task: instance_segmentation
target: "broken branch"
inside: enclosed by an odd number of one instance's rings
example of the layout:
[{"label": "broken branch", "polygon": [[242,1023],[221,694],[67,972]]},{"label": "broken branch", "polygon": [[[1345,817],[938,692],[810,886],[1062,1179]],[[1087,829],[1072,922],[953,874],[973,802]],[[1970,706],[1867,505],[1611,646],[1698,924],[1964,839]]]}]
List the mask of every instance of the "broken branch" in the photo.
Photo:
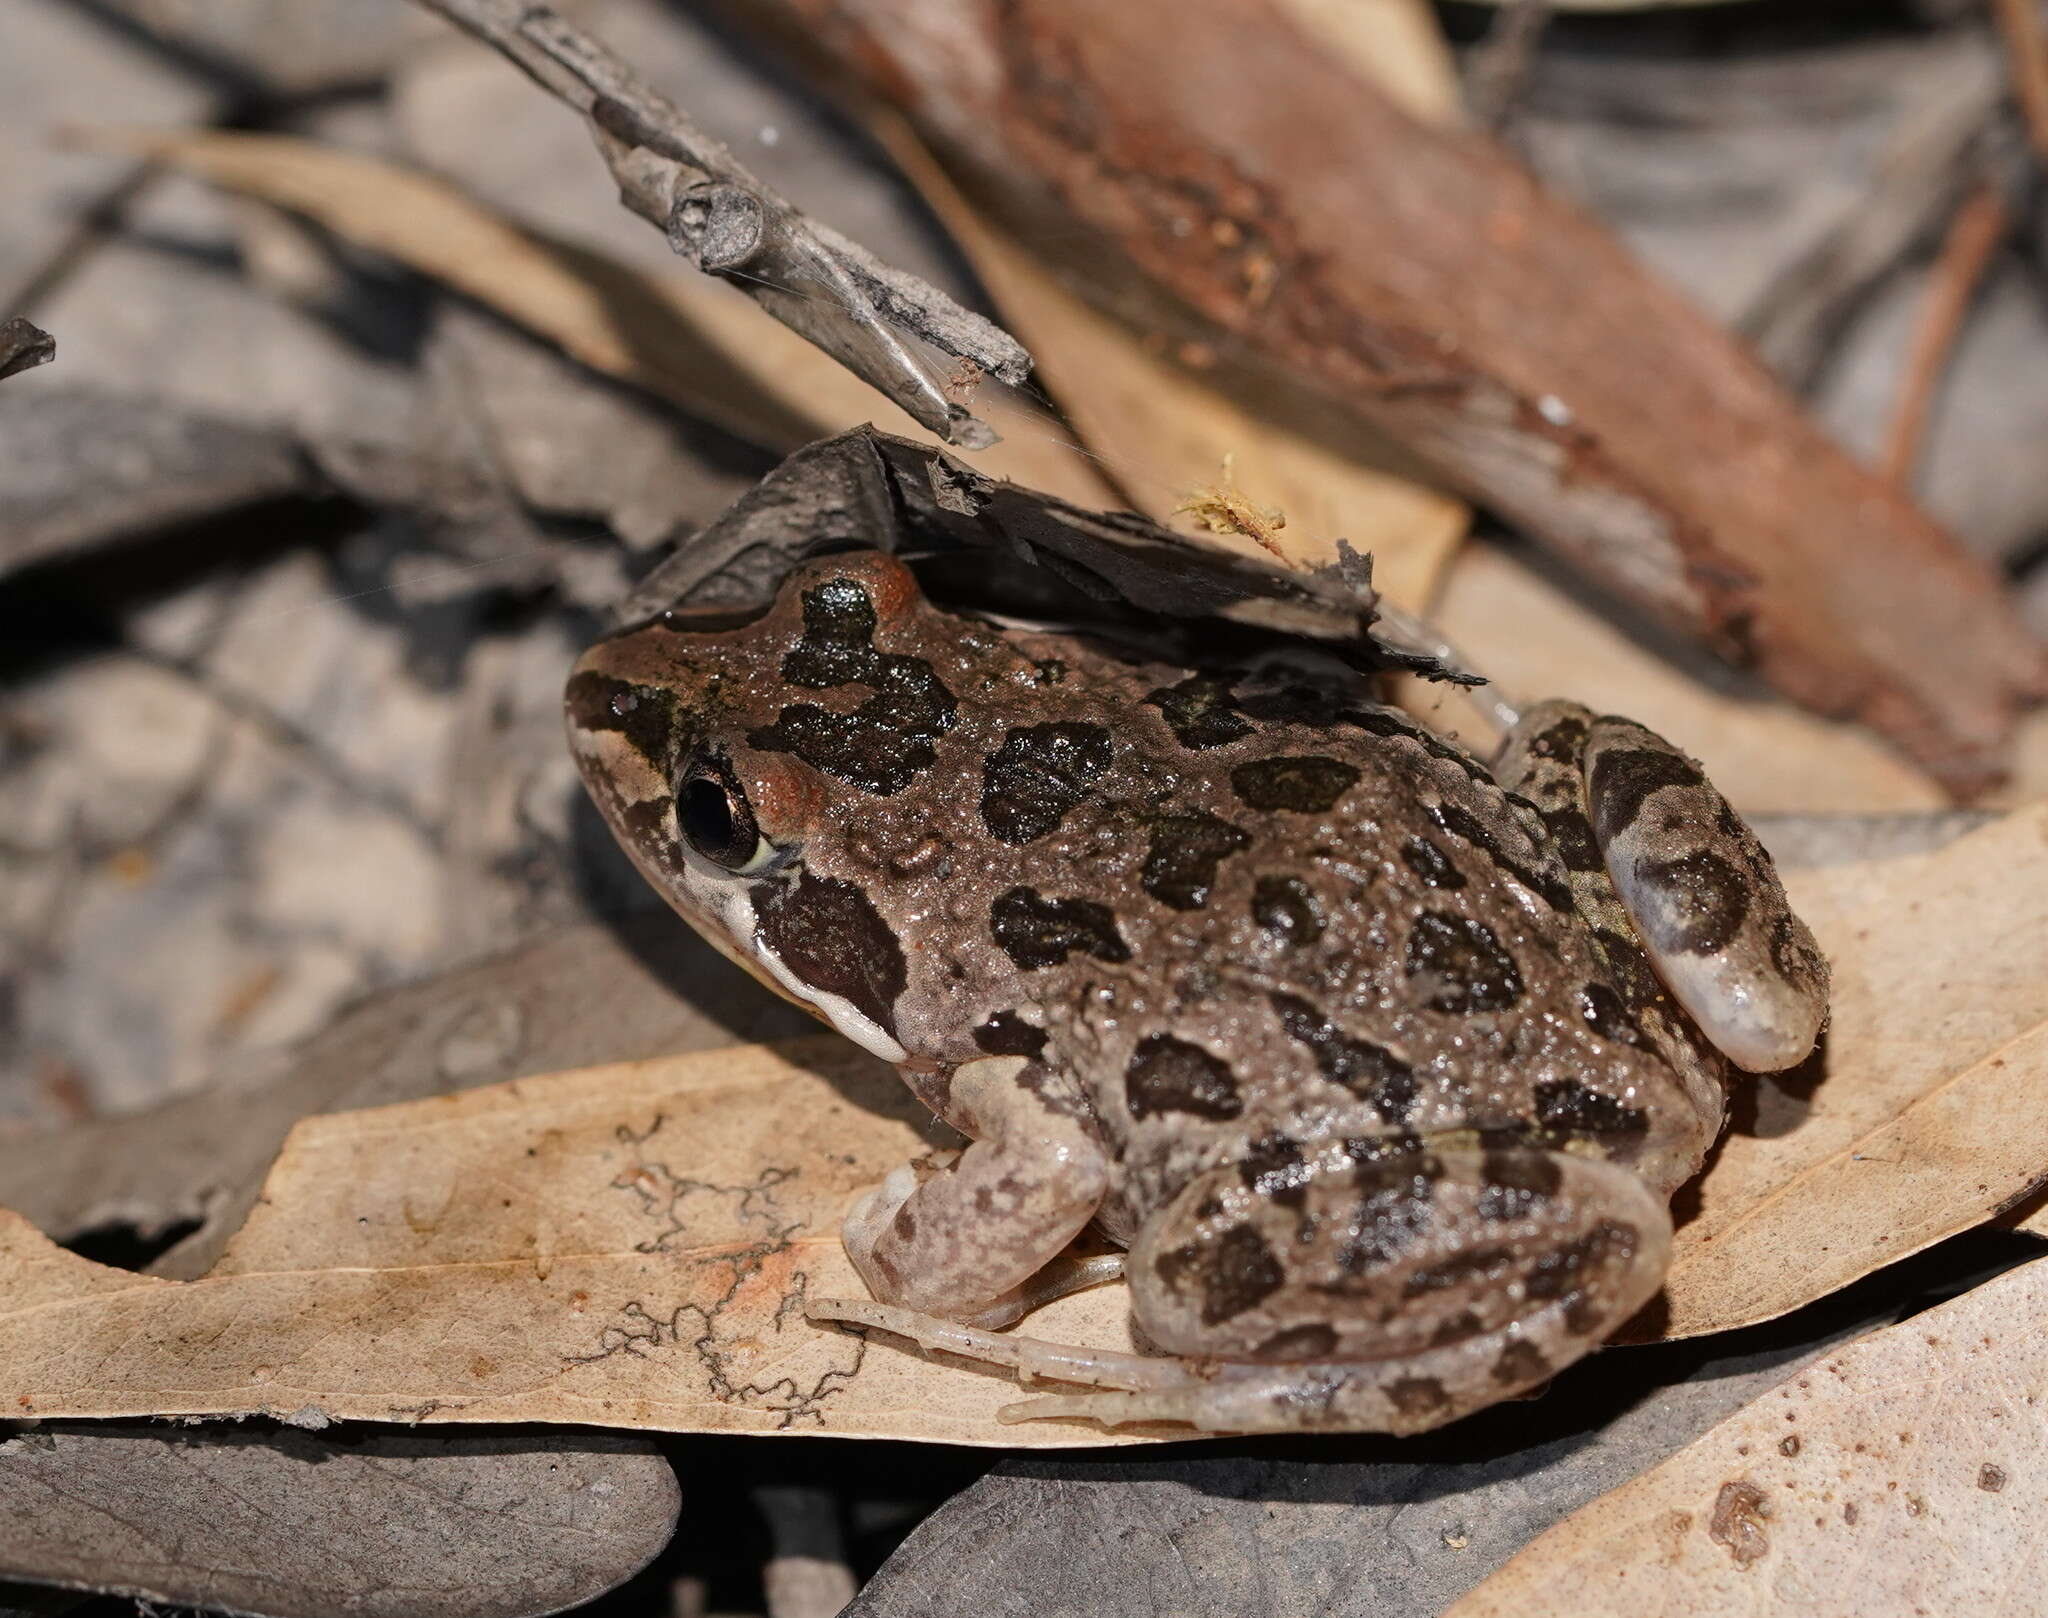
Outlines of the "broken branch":
[{"label": "broken branch", "polygon": [[769,313],[870,383],[944,441],[978,449],[995,442],[997,435],[943,393],[898,334],[911,335],[1008,383],[1021,382],[1031,369],[1030,356],[1014,338],[913,275],[882,263],[860,246],[809,218],[749,172],[722,143],[702,132],[680,109],[637,79],[623,61],[547,7],[518,0],[418,0],[499,50],[549,92],[584,115],[626,206],[664,231],[673,249],[704,272],[733,283]]}]

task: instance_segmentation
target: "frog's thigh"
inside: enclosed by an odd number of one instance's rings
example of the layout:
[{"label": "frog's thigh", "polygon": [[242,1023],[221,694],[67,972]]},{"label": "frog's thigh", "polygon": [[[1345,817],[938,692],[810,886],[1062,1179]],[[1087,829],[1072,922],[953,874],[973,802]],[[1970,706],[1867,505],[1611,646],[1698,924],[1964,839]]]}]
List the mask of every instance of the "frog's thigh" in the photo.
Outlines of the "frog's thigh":
[{"label": "frog's thigh", "polygon": [[948,1319],[990,1324],[1016,1318],[1026,1307],[1027,1284],[1092,1218],[1107,1188],[1108,1160],[1090,1119],[1042,1066],[1015,1058],[994,1058],[965,1065],[953,1074],[947,1115],[975,1139],[951,1167],[923,1177],[907,1164],[853,1205],[841,1230],[846,1250],[877,1300]]},{"label": "frog's thigh", "polygon": [[[1773,1071],[1797,1063],[1811,1049],[1827,1012],[1826,966],[1809,931],[1792,912],[1769,856],[1746,825],[1687,755],[1641,725],[1564,703],[1545,703],[1530,711],[1510,738],[1503,759],[1502,780],[1535,796],[1556,834],[1563,813],[1554,800],[1567,786],[1583,803],[1591,840],[1637,933],[1668,990],[1717,1048],[1747,1071]],[[1558,837],[1570,853],[1569,832]]]}]

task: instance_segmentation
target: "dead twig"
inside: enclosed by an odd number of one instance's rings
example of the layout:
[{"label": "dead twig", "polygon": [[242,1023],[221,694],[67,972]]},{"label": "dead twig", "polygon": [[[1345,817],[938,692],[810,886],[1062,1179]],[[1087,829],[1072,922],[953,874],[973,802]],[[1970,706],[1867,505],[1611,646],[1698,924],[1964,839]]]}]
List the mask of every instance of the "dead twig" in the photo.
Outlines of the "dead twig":
[{"label": "dead twig", "polygon": [[2006,232],[2010,217],[2003,197],[1995,185],[1985,183],[1970,194],[1956,212],[1927,289],[1880,464],[1883,475],[1902,491],[1910,487],[1921,447],[1929,407],[1986,266]]},{"label": "dead twig", "polygon": [[2030,142],[2039,161],[2048,165],[2048,40],[2044,38],[2036,0],[1997,0],[1994,9],[2006,44],[2012,77],[2029,132]]},{"label": "dead twig", "polygon": [[0,380],[54,360],[56,351],[54,337],[24,318],[16,316],[0,324]]},{"label": "dead twig", "polygon": [[997,435],[943,393],[898,334],[913,336],[1008,383],[1021,382],[1032,367],[1029,354],[1008,334],[908,273],[882,263],[858,245],[809,218],[751,174],[724,145],[698,129],[680,109],[639,81],[623,61],[547,7],[518,0],[418,0],[504,53],[540,86],[584,114],[626,206],[663,230],[675,251],[706,273],[731,281],[770,314],[845,365],[946,441],[977,449],[994,442]]}]

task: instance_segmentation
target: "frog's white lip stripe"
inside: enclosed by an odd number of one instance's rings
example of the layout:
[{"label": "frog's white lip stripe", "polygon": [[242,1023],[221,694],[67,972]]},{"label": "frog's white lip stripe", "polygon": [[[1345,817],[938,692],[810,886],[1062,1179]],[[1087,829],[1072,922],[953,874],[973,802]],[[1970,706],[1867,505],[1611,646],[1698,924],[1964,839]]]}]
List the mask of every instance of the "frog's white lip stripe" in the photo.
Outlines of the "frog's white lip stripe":
[{"label": "frog's white lip stripe", "polygon": [[894,1037],[842,996],[821,991],[796,976],[773,950],[759,940],[749,885],[728,879],[722,881],[685,863],[682,876],[693,902],[717,917],[729,939],[746,941],[752,958],[792,998],[817,1010],[834,1028],[881,1059],[898,1064],[907,1060],[908,1052]]}]

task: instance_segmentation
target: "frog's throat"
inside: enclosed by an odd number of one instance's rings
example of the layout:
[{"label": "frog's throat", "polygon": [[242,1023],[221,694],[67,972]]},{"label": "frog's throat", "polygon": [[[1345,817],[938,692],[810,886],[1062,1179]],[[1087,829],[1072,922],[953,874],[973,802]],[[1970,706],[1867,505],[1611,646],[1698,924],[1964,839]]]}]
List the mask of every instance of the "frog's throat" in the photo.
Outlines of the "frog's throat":
[{"label": "frog's throat", "polygon": [[720,880],[685,864],[682,875],[689,906],[677,905],[678,912],[715,948],[775,992],[804,1007],[869,1052],[895,1065],[908,1060],[907,1049],[877,1022],[843,997],[806,984],[760,937],[749,886]]}]

